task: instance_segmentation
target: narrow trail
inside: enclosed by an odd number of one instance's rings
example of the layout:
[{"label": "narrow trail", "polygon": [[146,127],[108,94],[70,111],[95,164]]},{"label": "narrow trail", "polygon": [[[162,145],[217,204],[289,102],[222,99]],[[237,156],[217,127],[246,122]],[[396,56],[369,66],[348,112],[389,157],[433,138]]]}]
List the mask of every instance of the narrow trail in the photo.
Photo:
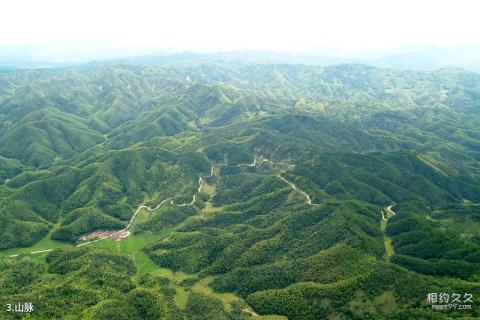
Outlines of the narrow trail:
[{"label": "narrow trail", "polygon": [[[194,205],[196,201],[196,193],[193,196],[192,202],[188,203],[179,204],[179,205],[175,204],[173,199],[171,198],[164,199],[153,208],[151,206],[141,205],[137,208],[126,227],[122,229],[110,234],[98,239],[82,243],[75,246],[76,247],[81,247],[90,244],[105,240],[114,236],[122,233],[126,233],[125,237],[129,235],[129,230],[137,215],[143,208],[151,212],[156,210],[160,208],[163,204],[168,202],[170,199],[170,203],[178,207],[182,207]],[[203,177],[199,176],[197,193],[200,193],[203,183],[204,178],[212,177],[214,173],[214,167],[212,164],[210,175]],[[49,252],[54,250],[52,247],[51,249],[47,249],[29,252],[29,254],[35,254]],[[18,253],[13,255],[9,255],[8,257],[12,258],[20,256]]]},{"label": "narrow trail", "polygon": [[391,213],[392,217],[393,216],[397,214],[392,210],[392,208],[394,205],[395,204],[388,206],[387,209],[388,212]]},{"label": "narrow trail", "polygon": [[[76,247],[80,247],[101,241],[111,238],[120,234],[125,233],[125,236],[121,237],[122,238],[129,236],[129,230],[137,215],[140,210],[145,209],[149,211],[153,211],[156,210],[169,201],[171,205],[179,207],[193,206],[196,202],[196,198],[197,194],[201,192],[204,181],[204,179],[214,176],[215,169],[213,164],[211,167],[210,175],[202,177],[203,176],[199,176],[197,193],[194,194],[190,203],[175,204],[174,200],[170,198],[165,199],[159,203],[156,207],[152,208],[151,206],[141,205],[137,208],[129,222],[125,228],[100,238],[82,243],[75,246]],[[295,190],[301,193],[306,199],[306,203],[309,205],[320,205],[312,203],[310,196],[302,190],[296,187],[293,183],[278,175],[278,177],[287,183]],[[253,162],[249,164],[239,164],[235,167],[254,167],[258,165],[258,160],[269,162],[273,164],[285,164],[283,163],[277,163],[270,160],[262,157],[258,158],[255,154],[254,157]],[[54,248],[47,249],[34,251],[29,252],[29,254],[35,254],[49,252],[54,250]],[[7,256],[13,258],[19,256],[19,254],[16,254]]]},{"label": "narrow trail", "polygon": [[174,200],[171,200],[170,203],[175,206],[180,207],[191,206],[195,204],[196,200],[196,194],[194,194],[193,197],[192,201],[190,203],[176,204],[175,205]]},{"label": "narrow trail", "polygon": [[199,179],[199,183],[198,181],[199,185],[197,193],[200,193],[201,192],[202,182],[202,178],[200,175]]},{"label": "narrow trail", "polygon": [[380,228],[383,233],[385,252],[386,253],[385,258],[387,262],[394,253],[394,248],[392,240],[385,232],[388,223],[388,219],[397,214],[391,208],[395,205],[393,204],[384,209],[381,209],[382,220],[380,222]]},{"label": "narrow trail", "polygon": [[257,163],[257,158],[255,155],[254,158],[253,163],[249,164],[237,164],[236,167],[255,167]]},{"label": "narrow trail", "polygon": [[[98,242],[112,237],[116,235],[121,233],[128,232],[130,231],[128,231],[130,227],[137,215],[140,210],[145,209],[149,211],[153,211],[158,209],[159,208],[166,202],[172,198],[167,198],[159,203],[155,208],[151,208],[151,206],[148,206],[142,205],[138,207],[134,214],[125,228],[117,231],[113,233],[98,239],[82,243],[75,246],[76,247],[82,247],[82,246]],[[35,254],[49,252],[55,250],[53,249],[46,249],[44,250],[33,251],[29,253],[31,254]],[[15,255],[10,255],[7,257],[13,258],[19,256],[19,254],[13,254]]]},{"label": "narrow trail", "polygon": [[176,204],[175,204],[173,199],[169,202],[173,205],[179,207],[191,206],[195,204],[196,200],[196,195],[201,192],[201,190],[203,183],[204,178],[208,178],[213,176],[214,172],[214,167],[212,164],[210,175],[203,177],[199,176],[198,184],[199,184],[197,191],[197,193],[193,195],[192,200],[190,203]]},{"label": "narrow trail", "polygon": [[288,184],[295,190],[301,193],[306,199],[306,202],[308,205],[317,206],[321,204],[316,204],[312,203],[312,201],[309,195],[304,191],[300,189],[293,183],[289,181],[283,177],[279,174],[276,176]]},{"label": "narrow trail", "polygon": [[391,204],[393,205],[388,206],[386,210],[387,212],[387,216],[385,216],[385,213],[383,209],[379,210],[381,211],[382,219],[382,220],[387,221],[388,221],[388,216],[390,213],[390,216],[395,216],[396,214],[392,209],[392,207],[396,204]]},{"label": "narrow trail", "polygon": [[129,229],[130,227],[137,215],[140,210],[145,209],[151,212],[152,211],[157,210],[162,205],[166,202],[172,198],[167,198],[159,203],[155,208],[151,208],[151,206],[148,206],[142,205],[138,207],[134,214],[125,228],[117,231],[111,234],[101,238],[76,245],[76,247],[80,247],[89,244],[101,241],[112,237],[118,234],[126,232],[128,236]]},{"label": "narrow trail", "polygon": [[[288,165],[292,167],[296,166],[295,165],[288,162],[277,162],[269,159],[261,155],[258,157],[255,155],[252,163],[246,163],[234,165],[230,165],[226,164],[225,166],[230,167],[255,167],[258,165],[262,165],[262,163],[268,163],[274,165]],[[278,149],[280,146],[276,148]]]},{"label": "narrow trail", "polygon": [[381,210],[382,220],[387,221],[389,220],[386,218],[383,210]]}]

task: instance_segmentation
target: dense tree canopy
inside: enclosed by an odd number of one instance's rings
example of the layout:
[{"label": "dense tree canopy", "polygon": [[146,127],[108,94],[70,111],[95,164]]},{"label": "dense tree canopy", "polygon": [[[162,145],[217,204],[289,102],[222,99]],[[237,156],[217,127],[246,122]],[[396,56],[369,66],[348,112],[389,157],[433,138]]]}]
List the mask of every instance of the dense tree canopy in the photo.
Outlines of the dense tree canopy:
[{"label": "dense tree canopy", "polygon": [[[480,293],[480,75],[462,70],[446,69],[431,72],[399,71],[352,64],[323,67],[314,66],[222,63],[171,67],[110,65],[48,70],[0,71],[0,302],[34,301],[36,319],[262,319],[442,319],[480,316],[480,308],[435,312],[425,299],[429,292]],[[128,228],[129,236],[119,242],[107,239],[74,249],[92,232],[113,232]],[[0,318],[14,318],[15,314],[1,313]]]}]

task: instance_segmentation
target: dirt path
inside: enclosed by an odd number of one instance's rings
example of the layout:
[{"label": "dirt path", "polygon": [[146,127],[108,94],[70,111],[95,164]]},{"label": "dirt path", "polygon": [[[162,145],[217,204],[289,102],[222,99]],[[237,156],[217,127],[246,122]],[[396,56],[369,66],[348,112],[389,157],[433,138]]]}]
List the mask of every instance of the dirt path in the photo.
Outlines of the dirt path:
[{"label": "dirt path", "polygon": [[[386,254],[385,259],[389,261],[390,257],[394,254],[394,248],[392,240],[385,232],[388,223],[388,219],[397,214],[391,208],[395,205],[393,204],[384,209],[381,209],[382,220],[380,222],[380,228],[384,235],[383,237],[384,239],[384,245]],[[386,211],[386,216],[385,214]]]},{"label": "dirt path", "polygon": [[[195,204],[196,200],[196,193],[193,196],[192,202],[188,203],[178,204],[180,205],[175,204],[172,198],[168,198],[163,200],[155,207],[151,209],[151,206],[141,205],[138,207],[134,214],[125,228],[112,233],[98,239],[93,240],[89,241],[76,245],[76,247],[81,247],[90,244],[105,240],[105,239],[118,237],[116,238],[120,239],[130,235],[129,230],[139,211],[143,209],[150,211],[158,210],[162,205],[170,200],[171,204],[179,207],[190,206]],[[201,192],[204,177],[205,178],[212,177],[214,173],[214,167],[212,164],[210,175],[203,177],[199,176],[198,184],[199,184],[198,190],[197,194]],[[35,251],[30,252],[30,254],[34,254],[48,252],[55,250],[53,249],[47,249],[43,250]],[[16,254],[8,256],[13,258],[18,256],[20,254]]]},{"label": "dirt path", "polygon": [[381,210],[382,220],[387,221],[389,220],[386,218],[383,210]]},{"label": "dirt path", "polygon": [[[125,228],[97,239],[89,241],[76,245],[76,247],[80,247],[101,241],[114,237],[123,233],[122,238],[129,235],[129,229],[131,226],[137,215],[140,210],[145,209],[149,211],[153,211],[156,210],[169,200],[171,200],[171,198],[167,198],[159,203],[155,208],[151,208],[151,206],[148,206],[142,205],[138,207],[134,214]],[[34,251],[30,252],[30,254],[34,254],[48,252],[53,251],[53,249],[44,249],[46,250]],[[12,258],[19,256],[18,255],[20,254],[17,254],[13,255],[8,256]],[[195,201],[195,197],[194,195],[194,199]]]},{"label": "dirt path", "polygon": [[199,175],[198,183],[199,185],[197,190],[197,194],[194,194],[193,197],[192,201],[190,203],[176,204],[175,205],[173,198],[170,202],[171,204],[176,206],[179,207],[191,206],[195,204],[196,200],[196,195],[201,192],[201,189],[203,184],[203,180],[206,178],[212,177],[214,173],[214,167],[212,164],[210,175],[204,177],[200,176]]},{"label": "dirt path", "polygon": [[386,211],[386,216],[383,209],[381,209],[382,220],[387,221],[388,221],[388,217],[389,218],[396,215],[396,214],[392,209],[392,207],[395,205],[393,204],[389,206],[388,206],[385,211]]},{"label": "dirt path", "polygon": [[391,214],[391,216],[397,215],[396,214],[392,209],[392,207],[395,205],[391,205],[387,207],[387,212]]},{"label": "dirt path", "polygon": [[316,204],[312,203],[312,201],[309,195],[305,192],[297,187],[296,186],[296,185],[286,179],[279,174],[276,176],[288,184],[295,190],[301,193],[306,199],[306,203],[309,205],[318,205],[320,204]]},{"label": "dirt path", "polygon": [[248,164],[238,164],[234,166],[236,167],[255,167],[257,162],[257,158],[258,157],[254,156],[254,159],[252,163]]},{"label": "dirt path", "polygon": [[110,238],[115,238],[115,236],[121,235],[119,239],[120,239],[129,235],[129,231],[130,227],[137,215],[140,210],[145,209],[149,211],[153,211],[158,209],[162,205],[166,202],[172,198],[167,198],[159,203],[155,208],[151,208],[151,206],[148,206],[142,205],[138,207],[134,214],[125,228],[117,231],[113,233],[95,240],[90,241],[79,244],[75,247],[80,247],[89,244],[101,241]]},{"label": "dirt path", "polygon": [[[269,163],[273,165],[288,165],[292,167],[296,166],[286,162],[276,162],[269,159],[261,155],[258,157],[255,155],[252,163],[249,163],[239,164],[231,166],[227,164],[227,165],[224,166],[233,167],[254,167],[263,163]],[[280,146],[276,148],[278,149]]]},{"label": "dirt path", "polygon": [[171,200],[170,202],[171,204],[176,206],[179,207],[191,206],[195,204],[196,200],[196,194],[194,194],[193,197],[192,201],[190,203],[176,204],[175,205],[174,200]]}]

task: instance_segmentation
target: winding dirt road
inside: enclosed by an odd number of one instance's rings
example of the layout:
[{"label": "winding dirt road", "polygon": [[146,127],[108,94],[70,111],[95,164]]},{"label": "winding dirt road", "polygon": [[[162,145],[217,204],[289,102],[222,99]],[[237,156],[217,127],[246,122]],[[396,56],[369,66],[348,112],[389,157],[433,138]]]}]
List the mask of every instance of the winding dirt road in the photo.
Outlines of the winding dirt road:
[{"label": "winding dirt road", "polygon": [[385,260],[386,258],[387,262],[394,253],[394,248],[392,240],[386,233],[387,223],[388,225],[388,219],[396,214],[392,209],[392,207],[396,204],[392,204],[385,209],[381,209],[382,220],[380,222],[380,228],[383,233],[385,252]]},{"label": "winding dirt road", "polygon": [[254,167],[256,166],[257,158],[258,157],[254,156],[254,160],[253,163],[249,164],[237,164],[236,167]]},{"label": "winding dirt road", "polygon": [[[175,204],[172,198],[168,198],[163,200],[155,207],[151,209],[151,206],[141,205],[137,208],[134,214],[125,228],[98,239],[86,242],[76,245],[76,247],[80,247],[107,239],[113,237],[122,233],[126,233],[125,237],[129,235],[129,229],[135,219],[137,215],[140,210],[145,209],[151,212],[158,209],[165,203],[170,200],[170,204],[180,207],[190,206],[195,204],[196,200],[196,193],[193,196],[192,202],[188,203],[179,204],[179,205]],[[29,254],[35,254],[49,252],[54,250],[53,247],[52,249],[48,249],[30,252]],[[197,193],[200,193],[203,182],[204,177],[203,179],[200,175],[198,181],[199,185]],[[212,177],[214,173],[214,167],[212,164],[210,175],[204,178]],[[19,256],[19,254],[12,255],[7,256],[13,258]]]},{"label": "winding dirt road", "polygon": [[382,220],[387,221],[389,220],[386,218],[383,210],[381,210]]},{"label": "winding dirt road", "polygon": [[76,247],[80,247],[89,244],[104,240],[115,236],[121,233],[125,233],[126,232],[128,237],[129,227],[130,229],[130,227],[137,215],[140,210],[145,209],[149,211],[153,211],[158,209],[162,205],[166,202],[172,198],[167,198],[159,203],[155,208],[151,208],[151,206],[147,206],[143,205],[139,206],[130,220],[128,224],[125,228],[120,230],[101,238],[94,240],[82,243],[77,245]]},{"label": "winding dirt road", "polygon": [[[386,210],[388,214],[389,213],[390,213],[392,217],[393,216],[397,214],[392,210],[392,207],[396,204],[391,204],[393,205],[388,206]],[[381,209],[382,220],[387,221],[388,221],[388,217],[386,217],[383,209]]]},{"label": "winding dirt road", "polygon": [[306,199],[306,203],[309,205],[318,205],[320,204],[316,204],[312,203],[312,201],[309,195],[304,191],[300,189],[293,183],[289,181],[283,177],[279,174],[276,176],[288,184],[295,190],[301,193]]},{"label": "winding dirt road", "polygon": [[392,215],[396,215],[396,214],[392,209],[392,207],[395,205],[393,204],[387,207],[387,211],[391,213]]},{"label": "winding dirt road", "polygon": [[[214,167],[212,164],[210,175],[203,177],[203,179],[200,175],[199,178],[198,182],[199,186],[197,190],[197,193],[200,193],[203,183],[204,178],[208,178],[213,176],[214,172]],[[173,198],[170,202],[171,204],[176,206],[179,207],[191,206],[195,204],[196,200],[196,195],[198,194],[194,194],[193,197],[192,201],[190,203],[176,204],[175,205]]]}]

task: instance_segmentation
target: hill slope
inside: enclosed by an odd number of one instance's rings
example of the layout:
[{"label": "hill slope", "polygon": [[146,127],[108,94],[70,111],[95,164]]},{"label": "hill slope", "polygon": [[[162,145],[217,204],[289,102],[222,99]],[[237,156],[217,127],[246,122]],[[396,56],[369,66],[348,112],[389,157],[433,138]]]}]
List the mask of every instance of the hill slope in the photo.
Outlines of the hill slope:
[{"label": "hill slope", "polygon": [[[480,195],[480,75],[457,69],[444,69],[432,72],[395,71],[358,65],[333,66],[201,64],[181,67],[147,67],[116,65],[58,70],[25,70],[0,72],[0,278],[0,301],[7,301],[11,295],[36,302],[40,320],[55,317],[109,319],[118,314],[130,319],[161,315],[173,319],[272,319],[368,319],[442,319],[480,316],[480,308],[435,312],[425,298],[432,292],[480,294],[480,226],[477,212]],[[23,282],[14,276],[38,270]],[[110,235],[124,232],[124,238],[116,242]],[[61,300],[70,302],[60,310],[54,308]]]}]

